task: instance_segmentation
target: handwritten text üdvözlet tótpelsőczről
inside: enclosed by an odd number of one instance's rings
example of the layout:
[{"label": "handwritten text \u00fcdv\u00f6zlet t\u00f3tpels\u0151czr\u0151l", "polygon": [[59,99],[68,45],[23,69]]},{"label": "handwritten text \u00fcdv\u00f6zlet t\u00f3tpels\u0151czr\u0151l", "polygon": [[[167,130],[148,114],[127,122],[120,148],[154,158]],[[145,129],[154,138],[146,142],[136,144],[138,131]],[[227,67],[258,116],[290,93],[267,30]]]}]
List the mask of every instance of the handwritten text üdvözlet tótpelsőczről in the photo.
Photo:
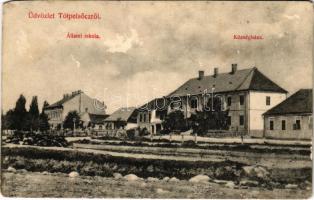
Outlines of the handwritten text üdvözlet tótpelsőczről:
[{"label": "handwritten text \u00fcdv\u00f6zlet t\u00f3tpels\u0151czr\u0151l", "polygon": [[75,13],[57,12],[58,13],[50,12],[36,12],[30,11],[28,14],[28,18],[33,19],[54,19],[73,20],[100,20],[101,18],[100,14],[96,12],[94,13],[83,13],[85,12],[79,13]]}]

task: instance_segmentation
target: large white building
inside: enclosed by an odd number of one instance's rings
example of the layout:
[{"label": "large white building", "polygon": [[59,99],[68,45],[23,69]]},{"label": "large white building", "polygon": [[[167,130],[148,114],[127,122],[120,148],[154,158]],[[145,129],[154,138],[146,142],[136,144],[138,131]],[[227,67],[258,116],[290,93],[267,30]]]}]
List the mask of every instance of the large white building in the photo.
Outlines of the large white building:
[{"label": "large white building", "polygon": [[[138,118],[138,123],[140,127],[146,127],[150,132],[155,133],[162,129],[162,118],[168,113],[174,110],[179,109],[183,111],[186,118],[190,117],[192,113],[206,109],[211,109],[212,101],[212,96],[219,97],[221,104],[223,110],[228,110],[228,120],[229,130],[244,132],[254,137],[262,137],[263,133],[264,123],[262,114],[287,98],[287,91],[271,80],[257,69],[256,67],[238,70],[236,64],[232,64],[231,71],[224,73],[219,73],[216,67],[213,74],[205,76],[203,71],[199,71],[198,77],[190,79],[174,91],[165,97],[154,100],[143,106],[139,109]],[[160,109],[163,104],[167,104],[165,109]],[[150,108],[145,110],[145,107]]]},{"label": "large white building", "polygon": [[[103,118],[104,119],[108,116],[105,111],[106,107],[104,103],[98,100],[94,99],[90,97],[80,90],[72,92],[71,94],[64,94],[62,99],[46,107],[44,112],[48,115],[50,125],[52,129],[58,127],[62,128],[62,125],[65,118],[70,111],[77,111],[83,121],[84,124],[93,123],[97,124],[100,122],[99,118]],[[92,120],[96,118],[98,120]],[[103,125],[103,120],[101,122]]]}]

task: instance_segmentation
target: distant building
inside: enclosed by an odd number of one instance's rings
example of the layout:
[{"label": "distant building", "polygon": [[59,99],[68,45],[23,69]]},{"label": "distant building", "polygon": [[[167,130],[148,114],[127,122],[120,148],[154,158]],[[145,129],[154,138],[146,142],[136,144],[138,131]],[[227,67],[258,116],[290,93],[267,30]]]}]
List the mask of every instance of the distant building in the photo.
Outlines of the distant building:
[{"label": "distant building", "polygon": [[[199,71],[198,77],[190,79],[173,92],[166,96],[164,101],[167,105],[166,110],[167,114],[178,109],[184,112],[185,117],[188,118],[197,111],[212,109],[214,101],[212,96],[219,97],[222,110],[229,110],[229,115],[228,121],[230,130],[235,131],[241,131],[255,137],[262,137],[264,125],[262,114],[285,99],[287,95],[287,91],[271,80],[263,74],[255,67],[247,69],[237,70],[237,64],[232,64],[231,71],[226,73],[219,73],[216,67],[212,75],[205,76],[203,71]],[[160,117],[164,117],[164,113],[160,109],[161,105],[155,106],[153,101],[148,103],[148,107],[153,108],[148,110],[140,109],[138,116],[138,125],[148,127],[150,132],[155,133],[160,129],[160,124],[162,120]],[[147,104],[141,107],[147,107]]]},{"label": "distant building", "polygon": [[164,120],[167,114],[167,108],[168,106],[164,110],[164,105],[168,105],[168,103],[170,102],[165,98],[161,98],[159,99],[155,99],[144,105],[138,109],[137,119],[137,123],[138,125],[141,129],[146,128],[149,132],[154,134],[158,133],[163,129],[162,125],[162,121]]},{"label": "distant building", "polygon": [[[104,102],[99,101],[90,97],[80,90],[72,92],[71,94],[64,94],[62,99],[46,107],[44,112],[48,115],[50,127],[53,129],[58,127],[63,128],[63,122],[65,118],[70,111],[76,111],[82,118],[84,124],[88,124],[90,122],[95,123],[95,121],[93,122],[94,117],[90,115],[90,114],[100,116],[105,120],[106,114],[105,110],[106,108]],[[88,117],[83,115],[87,112]]]},{"label": "distant building", "polygon": [[312,106],[312,89],[301,89],[279,104],[271,109],[264,113],[265,127],[265,131],[264,133],[266,138],[287,139],[311,139],[312,137],[313,124],[312,111],[313,107]]},{"label": "distant building", "polygon": [[85,112],[80,115],[80,118],[83,123],[83,126],[86,127],[92,127],[93,129],[100,130],[104,129],[104,120],[110,115],[102,114],[94,114],[86,112]]},{"label": "distant building", "polygon": [[[121,108],[109,115],[109,117],[104,120],[104,125],[106,130],[110,130],[123,129],[127,130],[133,128],[137,127],[136,119],[137,115],[137,111],[136,108],[132,107],[128,107],[126,108]],[[126,124],[123,126],[121,126],[121,124]]]}]

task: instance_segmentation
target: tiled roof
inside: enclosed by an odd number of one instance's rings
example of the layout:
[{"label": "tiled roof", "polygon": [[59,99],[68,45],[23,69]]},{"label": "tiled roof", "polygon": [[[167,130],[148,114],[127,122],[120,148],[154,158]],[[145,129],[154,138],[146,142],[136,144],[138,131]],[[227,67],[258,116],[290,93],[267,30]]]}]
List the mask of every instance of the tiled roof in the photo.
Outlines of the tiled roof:
[{"label": "tiled roof", "polygon": [[275,115],[292,114],[311,113],[312,113],[312,89],[301,89],[276,106],[264,113],[264,115]]},{"label": "tiled roof", "polygon": [[65,97],[62,99],[44,108],[48,110],[51,109],[62,107],[63,104],[72,99],[81,93],[75,93],[75,94]]},{"label": "tiled roof", "polygon": [[198,78],[193,78],[189,80],[173,92],[166,97],[180,96],[184,96],[188,94],[193,95],[200,94],[207,90],[209,93],[213,87],[214,88],[214,92],[218,93],[223,92],[240,91],[244,90],[267,91],[274,92],[287,93],[287,91],[282,88],[278,85],[272,81],[263,74],[255,67],[253,68],[238,70],[233,73],[220,73],[215,76],[212,75],[206,76],[200,79]]},{"label": "tiled roof", "polygon": [[[86,108],[88,109],[88,113],[99,115],[105,115],[105,111],[106,107],[103,102],[98,101],[100,100],[94,99],[93,99],[87,95],[83,92],[79,90],[80,91],[76,91],[71,94],[64,95],[64,97],[60,100],[46,107],[45,106],[45,110],[51,110],[57,108],[63,108],[64,104],[69,101],[78,96],[78,95],[82,95],[81,97],[81,101],[82,100],[80,105],[81,107],[81,112],[83,113]],[[79,104],[77,107],[78,111],[79,109]]]},{"label": "tiled roof", "polygon": [[109,115],[105,115],[93,114],[89,113],[90,121],[93,123],[98,124],[102,124],[104,121]]},{"label": "tiled roof", "polygon": [[142,111],[159,110],[161,111],[167,109],[167,107],[169,104],[170,103],[169,98],[165,98],[167,97],[163,98],[156,98],[150,101],[137,109],[137,110]]},{"label": "tiled roof", "polygon": [[108,122],[111,121],[117,121],[119,118],[122,121],[129,121],[136,122],[136,112],[137,112],[135,107],[129,107],[125,108],[121,108],[114,112],[107,118],[104,120]]}]

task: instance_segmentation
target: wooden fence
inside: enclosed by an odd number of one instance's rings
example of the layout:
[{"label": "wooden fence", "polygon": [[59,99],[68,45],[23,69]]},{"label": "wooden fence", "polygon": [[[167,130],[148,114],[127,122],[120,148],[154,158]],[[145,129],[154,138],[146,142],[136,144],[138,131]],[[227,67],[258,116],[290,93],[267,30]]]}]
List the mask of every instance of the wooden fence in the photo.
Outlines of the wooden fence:
[{"label": "wooden fence", "polygon": [[207,132],[204,136],[205,137],[221,138],[228,137],[238,137],[238,138],[242,136],[242,137],[246,137],[244,136],[248,135],[247,132],[242,131],[238,131],[216,130],[211,130]]}]

